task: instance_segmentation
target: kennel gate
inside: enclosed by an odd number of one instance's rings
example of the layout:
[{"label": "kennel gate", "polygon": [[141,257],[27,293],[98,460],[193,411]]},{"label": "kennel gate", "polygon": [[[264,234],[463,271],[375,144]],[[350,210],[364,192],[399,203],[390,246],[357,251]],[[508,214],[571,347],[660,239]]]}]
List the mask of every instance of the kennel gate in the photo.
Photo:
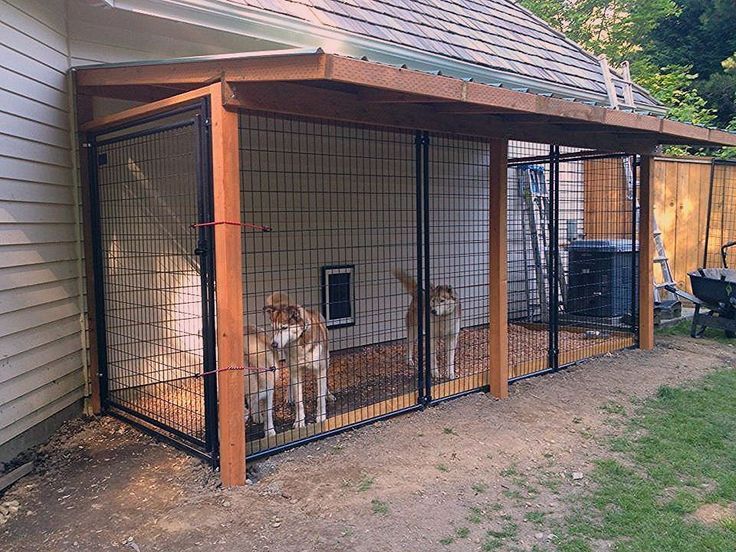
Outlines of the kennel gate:
[{"label": "kennel gate", "polygon": [[95,289],[96,325],[101,403],[104,410],[216,463],[218,446],[215,365],[213,236],[211,226],[202,225],[212,221],[212,204],[210,163],[209,104],[206,98],[155,115],[129,120],[88,135]]},{"label": "kennel gate", "polygon": [[[485,140],[432,133],[405,131],[274,114],[240,112],[242,220],[253,227],[243,232],[243,276],[245,323],[267,329],[263,301],[272,292],[285,292],[298,304],[322,313],[330,329],[329,387],[328,420],[317,424],[314,377],[305,375],[306,427],[292,428],[295,418],[285,369],[275,387],[273,412],[276,436],[265,436],[260,423],[249,423],[246,454],[254,458],[357,425],[488,387],[488,256],[490,143]],[[636,202],[626,196],[636,195],[636,182],[626,182],[623,155],[561,150],[554,146],[516,144],[515,158],[509,164],[508,218],[509,276],[509,341],[512,380],[564,367],[583,359],[637,344],[637,282]],[[434,322],[428,306],[432,292],[427,283],[452,285],[463,308],[453,379],[449,375],[446,337],[431,340]],[[534,226],[519,206],[518,166],[531,163],[543,166],[544,223]],[[407,361],[404,317],[410,299],[391,272],[398,268],[409,272],[423,292],[413,314],[421,328],[417,336],[415,365]],[[518,295],[544,291],[546,299],[538,303]],[[540,263],[542,280],[526,273]],[[528,238],[539,237],[536,258]],[[436,360],[439,370],[434,376],[428,359]]]},{"label": "kennel gate", "polygon": [[627,155],[578,150],[543,144],[511,142],[509,146],[508,201],[508,294],[510,382],[559,369],[587,358],[636,345],[638,337],[638,215],[636,162]]},{"label": "kennel gate", "polygon": [[[273,114],[241,112],[240,123],[242,221],[254,226],[243,231],[243,278],[245,323],[262,329],[270,326],[263,312],[265,297],[274,292],[287,293],[293,302],[323,314],[328,325],[330,344],[328,382],[330,397],[326,422],[315,423],[316,394],[314,377],[306,375],[304,398],[307,422],[305,428],[292,428],[296,416],[288,401],[288,370],[283,370],[276,385],[273,412],[276,436],[265,436],[261,424],[250,423],[247,441],[248,455],[253,458],[365,422],[419,408],[436,401],[487,386],[487,347],[485,339],[472,338],[473,326],[487,325],[487,259],[489,146],[487,141]],[[450,379],[446,338],[436,340],[442,351],[434,351],[431,339],[430,288],[425,284],[452,284],[462,300],[463,324],[456,356],[456,378]],[[411,298],[392,272],[402,270],[415,280],[420,293],[412,316],[417,326],[413,364],[408,359],[405,319]],[[435,358],[440,369],[439,377],[432,377],[428,359]]]}]

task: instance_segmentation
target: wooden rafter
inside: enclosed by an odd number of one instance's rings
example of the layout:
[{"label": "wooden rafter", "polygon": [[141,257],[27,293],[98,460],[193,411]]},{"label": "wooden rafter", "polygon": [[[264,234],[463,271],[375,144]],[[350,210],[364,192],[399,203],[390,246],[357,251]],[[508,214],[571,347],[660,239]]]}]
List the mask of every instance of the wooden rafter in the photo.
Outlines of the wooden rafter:
[{"label": "wooden rafter", "polygon": [[[264,83],[324,82],[351,86],[365,96],[370,95],[371,101],[362,101],[363,105],[385,105],[378,102],[381,94],[394,107],[411,107],[418,104],[408,98],[413,95],[419,103],[454,102],[493,109],[507,110],[545,117],[556,117],[568,120],[600,125],[614,132],[642,132],[648,134],[652,143],[681,143],[699,145],[736,145],[736,135],[639,114],[620,111],[513,90],[361,60],[321,53],[303,55],[210,59],[180,63],[89,68],[77,69],[80,87],[95,86],[147,85],[161,86],[205,84],[216,79],[222,79],[231,83]],[[552,141],[544,136],[537,136],[536,141]],[[410,103],[396,103],[399,97]]]}]

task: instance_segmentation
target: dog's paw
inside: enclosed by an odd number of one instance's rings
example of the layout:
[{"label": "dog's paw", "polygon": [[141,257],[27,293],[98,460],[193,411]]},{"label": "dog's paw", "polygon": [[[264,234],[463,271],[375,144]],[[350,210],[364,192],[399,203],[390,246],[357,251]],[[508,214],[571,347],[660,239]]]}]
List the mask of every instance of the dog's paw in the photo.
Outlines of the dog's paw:
[{"label": "dog's paw", "polygon": [[276,431],[273,429],[271,429],[265,432],[265,434],[266,436],[271,437],[275,437],[276,435]]},{"label": "dog's paw", "polygon": [[302,421],[295,421],[292,427],[295,429],[305,428],[306,426],[304,420],[300,420]]},{"label": "dog's paw", "polygon": [[328,392],[327,399],[333,402],[336,401],[336,398],[334,394],[330,392]]},{"label": "dog's paw", "polygon": [[323,423],[325,422],[327,418],[326,415],[318,415],[316,418],[316,423]]}]

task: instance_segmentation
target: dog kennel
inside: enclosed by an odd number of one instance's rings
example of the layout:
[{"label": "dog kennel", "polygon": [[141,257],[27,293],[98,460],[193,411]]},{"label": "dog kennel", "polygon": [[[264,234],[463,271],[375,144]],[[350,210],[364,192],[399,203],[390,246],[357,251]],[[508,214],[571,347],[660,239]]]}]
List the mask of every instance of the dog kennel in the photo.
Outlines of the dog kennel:
[{"label": "dog kennel", "polygon": [[[245,457],[254,458],[321,436],[483,388],[504,398],[509,382],[630,346],[652,347],[651,247],[641,247],[651,232],[650,148],[659,140],[718,141],[709,131],[656,127],[646,117],[582,105],[566,115],[564,101],[365,61],[318,53],[216,58],[171,65],[167,74],[160,64],[88,68],[75,74],[80,119],[91,95],[144,94],[168,98],[83,123],[85,210],[92,362],[98,377],[91,382],[98,408],[162,435],[218,463],[227,484],[243,482]],[[192,90],[173,96],[161,84]],[[214,70],[222,81],[206,84]]]}]

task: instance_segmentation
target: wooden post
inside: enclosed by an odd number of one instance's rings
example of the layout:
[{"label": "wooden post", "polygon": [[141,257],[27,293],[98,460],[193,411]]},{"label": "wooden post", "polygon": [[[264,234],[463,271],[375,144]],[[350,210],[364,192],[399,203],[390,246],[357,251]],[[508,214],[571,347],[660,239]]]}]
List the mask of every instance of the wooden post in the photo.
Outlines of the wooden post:
[{"label": "wooden post", "polygon": [[639,348],[647,350],[653,349],[654,344],[653,263],[654,255],[653,232],[653,179],[654,157],[650,155],[642,155],[640,167],[640,184],[639,188],[640,200],[639,225],[639,247],[640,251],[639,260]]},{"label": "wooden post", "polygon": [[489,327],[488,344],[490,393],[497,398],[508,398],[509,363],[508,358],[508,315],[507,296],[508,292],[507,265],[507,172],[508,142],[504,140],[492,140],[490,150],[489,246]]},{"label": "wooden post", "polygon": [[[215,240],[217,355],[217,365],[219,369],[243,365],[243,314],[241,228],[236,225],[223,225],[214,226]],[[215,221],[240,221],[240,191],[238,114],[225,109],[222,103],[221,84],[214,84],[212,88],[211,114],[214,215]],[[218,392],[218,412],[221,480],[225,486],[244,485],[246,479],[244,404],[244,373],[239,370],[219,372],[217,376]]]},{"label": "wooden post", "polygon": [[88,372],[86,376],[89,382],[90,398],[89,406],[93,414],[100,414],[102,410],[99,357],[97,333],[96,294],[94,271],[94,256],[92,244],[92,212],[90,182],[90,169],[88,155],[89,151],[84,145],[87,136],[79,130],[81,126],[93,118],[92,97],[84,94],[76,93],[76,87],[72,86],[74,93],[75,127],[76,151],[78,156],[82,221],[82,235],[86,292],[86,315],[88,351],[82,351],[82,354],[88,354]]}]

